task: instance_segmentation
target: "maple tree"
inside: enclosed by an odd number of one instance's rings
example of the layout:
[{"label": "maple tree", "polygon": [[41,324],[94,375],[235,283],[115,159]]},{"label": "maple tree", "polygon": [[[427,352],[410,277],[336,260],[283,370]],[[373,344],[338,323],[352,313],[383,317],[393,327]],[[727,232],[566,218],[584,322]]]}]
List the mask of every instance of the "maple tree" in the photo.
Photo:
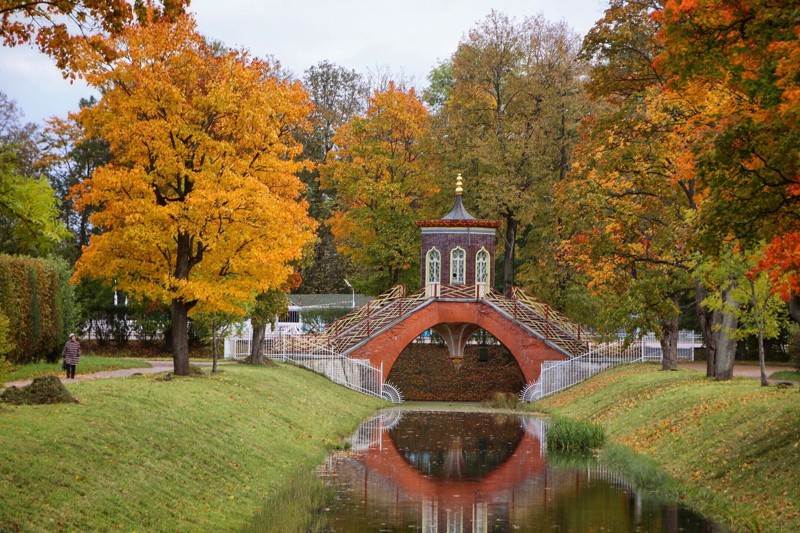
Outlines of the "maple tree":
[{"label": "maple tree", "polygon": [[697,160],[702,164],[709,190],[709,201],[702,222],[719,235],[730,231],[750,243],[766,241],[766,250],[760,268],[769,272],[774,290],[790,303],[793,318],[800,322],[800,164],[800,128],[797,120],[800,113],[800,10],[780,0],[695,0],[691,1],[667,0],[656,16],[662,26],[659,34],[665,50],[657,57],[657,63],[668,76],[671,86],[680,91],[688,82],[722,86],[738,97],[735,105],[708,113],[706,121],[715,128],[705,141],[694,148]]},{"label": "maple tree", "polygon": [[671,157],[681,139],[672,133],[672,116],[662,112],[670,104],[658,90],[640,92],[637,98],[617,111],[588,122],[585,138],[576,150],[574,167],[571,177],[557,186],[557,195],[570,238],[562,246],[567,258],[588,277],[588,286],[595,296],[611,303],[599,313],[610,329],[623,327],[631,334],[641,331],[654,331],[662,344],[664,370],[677,366],[677,341],[682,301],[691,289],[692,253],[687,245],[688,229],[685,220],[695,201],[692,181],[679,178]]},{"label": "maple tree", "polygon": [[631,329],[646,327],[657,331],[665,354],[664,369],[675,365],[674,353],[679,313],[678,304],[693,292],[708,354],[708,375],[725,379],[732,371],[732,338],[736,317],[728,306],[708,307],[709,291],[721,291],[712,297],[729,295],[728,285],[697,274],[700,267],[714,265],[725,248],[722,238],[708,239],[699,218],[705,213],[707,194],[706,180],[691,149],[709,135],[714,126],[707,121],[709,114],[730,107],[736,96],[719,87],[689,81],[679,91],[671,90],[653,62],[663,49],[657,38],[660,21],[652,16],[661,6],[659,1],[634,2],[615,0],[584,40],[584,53],[593,60],[588,90],[605,106],[584,124],[585,134],[577,152],[573,176],[560,190],[574,236],[564,244],[567,254],[589,278],[594,292],[618,294],[620,308],[600,309]]},{"label": "maple tree", "polygon": [[335,204],[330,223],[339,251],[349,257],[360,273],[353,283],[358,283],[360,289],[380,292],[401,282],[415,283],[418,277],[415,261],[418,257],[419,236],[415,222],[428,199],[438,191],[433,180],[431,162],[423,157],[424,140],[430,128],[430,117],[413,89],[405,91],[391,83],[385,91],[373,93],[364,116],[356,116],[340,128],[333,139],[334,147],[321,171],[321,186],[336,190]]},{"label": "maple tree", "polygon": [[227,312],[244,314],[246,305],[255,295],[281,286],[293,271],[291,264],[311,240],[314,225],[301,198],[302,185],[296,175],[301,164],[295,160],[302,148],[294,137],[307,125],[305,118],[310,111],[306,93],[298,83],[278,78],[276,66],[239,51],[214,51],[195,30],[193,18],[184,15],[171,22],[156,19],[146,25],[127,28],[108,42],[120,53],[111,70],[99,62],[85,77],[103,96],[95,106],[83,108],[77,116],[88,139],[100,138],[108,143],[113,159],[73,189],[78,209],[101,205],[89,221],[103,232],[93,236],[76,264],[75,279],[98,278],[115,281],[116,287],[142,300],[160,301],[170,305],[173,355],[176,375],[189,374],[187,320],[189,312]]},{"label": "maple tree", "polygon": [[5,46],[15,46],[23,44],[35,44],[44,53],[53,57],[58,68],[68,76],[74,77],[81,70],[88,55],[113,60],[116,50],[105,41],[105,36],[119,33],[128,25],[137,20],[146,22],[156,17],[171,21],[182,13],[191,0],[164,0],[158,5],[152,0],[137,0],[132,3],[125,0],[0,0],[0,36]]},{"label": "maple tree", "polygon": [[[517,250],[522,236],[529,237],[532,258],[547,257],[557,228],[557,216],[552,200],[552,184],[563,177],[569,165],[569,153],[577,138],[577,122],[586,110],[580,79],[585,72],[585,63],[578,58],[579,44],[577,36],[563,23],[552,24],[541,17],[525,19],[519,23],[498,12],[493,11],[464,37],[450,61],[439,66],[430,76],[436,83],[429,97],[436,108],[444,152],[442,156],[448,166],[462,172],[469,186],[468,201],[474,204],[478,215],[502,220],[503,280],[505,293],[511,293],[518,261]],[[536,231],[529,233],[535,222]]]}]

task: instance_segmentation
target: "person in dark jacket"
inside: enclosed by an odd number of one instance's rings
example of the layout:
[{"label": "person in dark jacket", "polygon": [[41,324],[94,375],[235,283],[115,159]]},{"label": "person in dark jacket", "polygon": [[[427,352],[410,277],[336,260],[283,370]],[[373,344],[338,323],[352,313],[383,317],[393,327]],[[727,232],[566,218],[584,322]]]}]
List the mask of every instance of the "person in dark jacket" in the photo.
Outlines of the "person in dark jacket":
[{"label": "person in dark jacket", "polygon": [[72,333],[69,338],[64,347],[62,354],[66,368],[66,377],[70,379],[74,379],[77,365],[78,365],[80,356],[80,346],[76,334]]}]

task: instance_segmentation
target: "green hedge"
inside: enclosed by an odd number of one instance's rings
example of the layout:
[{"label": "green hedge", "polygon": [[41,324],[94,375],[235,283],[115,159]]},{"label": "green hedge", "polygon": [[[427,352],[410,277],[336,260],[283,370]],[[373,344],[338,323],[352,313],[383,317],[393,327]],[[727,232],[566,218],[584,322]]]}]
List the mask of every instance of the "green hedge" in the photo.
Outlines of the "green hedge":
[{"label": "green hedge", "polygon": [[74,295],[68,286],[69,268],[62,260],[49,260],[18,256],[0,255],[0,312],[8,318],[8,343],[12,346],[6,357],[14,364],[23,364],[43,359],[56,360],[61,342],[65,341],[69,328],[74,327]]}]

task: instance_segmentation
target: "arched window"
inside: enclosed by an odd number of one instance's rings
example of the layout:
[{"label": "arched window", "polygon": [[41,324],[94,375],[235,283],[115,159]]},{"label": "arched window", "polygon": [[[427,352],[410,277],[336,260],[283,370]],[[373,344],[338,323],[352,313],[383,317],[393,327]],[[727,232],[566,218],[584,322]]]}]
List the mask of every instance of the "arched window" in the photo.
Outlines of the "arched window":
[{"label": "arched window", "polygon": [[426,285],[435,284],[439,284],[441,277],[441,254],[434,246],[426,253]]},{"label": "arched window", "polygon": [[483,248],[476,253],[476,283],[481,284],[488,284],[489,280],[489,252],[484,248]]},{"label": "arched window", "polygon": [[451,284],[463,284],[465,281],[465,263],[466,253],[462,248],[456,247],[451,252]]}]

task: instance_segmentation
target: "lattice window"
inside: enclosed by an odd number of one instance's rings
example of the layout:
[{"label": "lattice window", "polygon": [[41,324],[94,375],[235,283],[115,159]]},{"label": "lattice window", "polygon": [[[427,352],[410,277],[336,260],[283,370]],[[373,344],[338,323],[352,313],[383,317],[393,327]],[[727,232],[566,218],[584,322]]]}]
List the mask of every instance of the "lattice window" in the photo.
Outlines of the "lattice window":
[{"label": "lattice window", "polygon": [[456,247],[451,252],[451,284],[463,284],[465,281],[465,263],[466,253],[462,248]]},{"label": "lattice window", "polygon": [[441,275],[441,254],[434,246],[426,253],[426,284],[436,284],[440,283]]},{"label": "lattice window", "polygon": [[475,269],[476,277],[475,282],[478,284],[488,284],[489,280],[489,252],[484,248],[483,248],[477,252],[476,257],[476,271]]}]

